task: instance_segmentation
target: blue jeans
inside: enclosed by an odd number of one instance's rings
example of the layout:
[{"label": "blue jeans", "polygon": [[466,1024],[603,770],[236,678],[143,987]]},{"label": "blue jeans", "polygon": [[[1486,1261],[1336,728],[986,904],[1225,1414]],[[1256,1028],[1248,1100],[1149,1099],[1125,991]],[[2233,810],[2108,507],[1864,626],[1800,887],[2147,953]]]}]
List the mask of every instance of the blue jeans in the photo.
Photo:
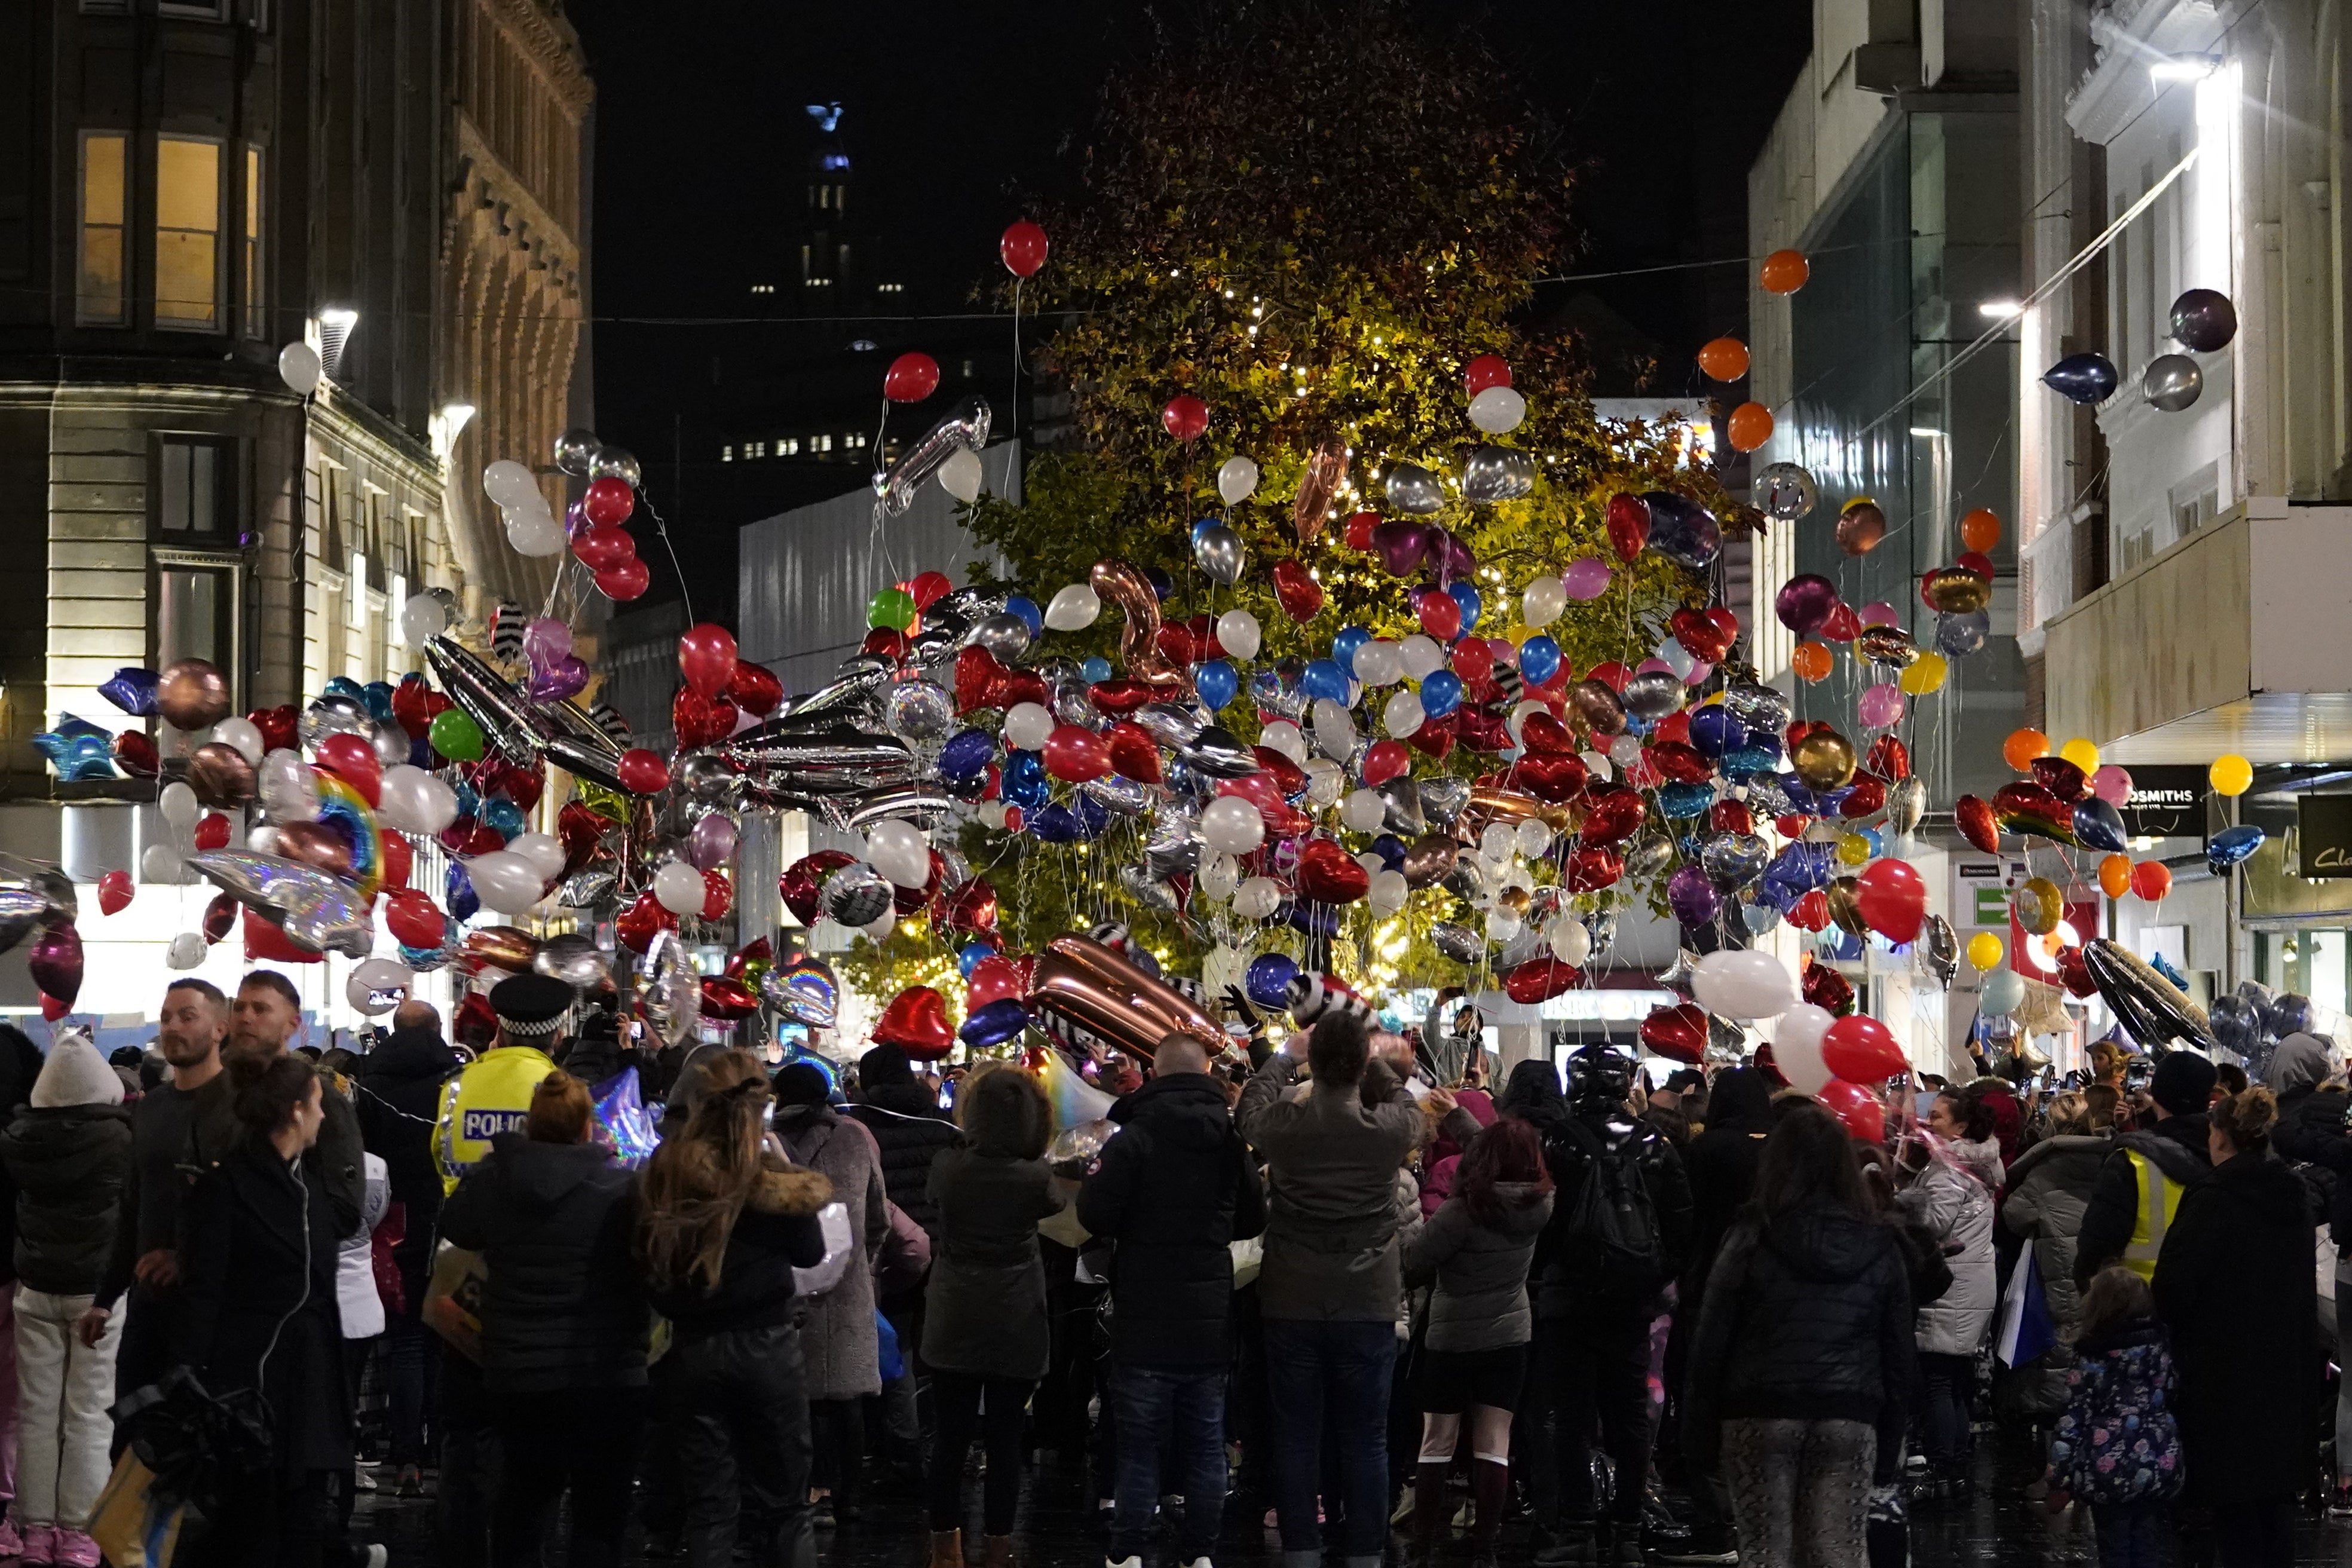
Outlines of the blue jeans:
[{"label": "blue jeans", "polygon": [[[1115,1369],[1110,1392],[1114,1403],[1117,1447],[1116,1504],[1110,1556],[1115,1561],[1143,1554],[1159,1498],[1164,1489],[1180,1490],[1184,1500],[1183,1522],[1178,1536],[1178,1563],[1213,1556],[1221,1523],[1226,1481],[1223,1422],[1225,1370],[1189,1373],[1122,1366]],[[1164,1488],[1161,1470],[1163,1450],[1171,1460],[1173,1489]]]},{"label": "blue jeans", "polygon": [[1386,1439],[1387,1413],[1398,1343],[1392,1321],[1268,1321],[1264,1323],[1273,1445],[1273,1482],[1285,1553],[1319,1552],[1324,1545],[1316,1513],[1322,1476],[1321,1447],[1328,1430],[1335,1446],[1345,1523],[1341,1550],[1349,1559],[1381,1558],[1386,1545],[1389,1486]]}]

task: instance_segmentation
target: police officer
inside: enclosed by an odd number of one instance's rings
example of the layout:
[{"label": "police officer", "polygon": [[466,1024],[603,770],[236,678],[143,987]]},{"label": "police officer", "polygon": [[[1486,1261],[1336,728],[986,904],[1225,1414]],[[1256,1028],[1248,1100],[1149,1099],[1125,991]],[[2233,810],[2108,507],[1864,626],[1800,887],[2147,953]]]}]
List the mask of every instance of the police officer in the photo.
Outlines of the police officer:
[{"label": "police officer", "polygon": [[491,1142],[499,1132],[521,1131],[536,1086],[558,1069],[550,1053],[576,996],[572,985],[549,976],[522,973],[500,982],[489,992],[489,1003],[498,1018],[498,1034],[491,1048],[461,1070],[445,1089],[434,1138],[434,1154],[447,1193],[488,1153]]},{"label": "police officer", "polygon": [[2218,1075],[2213,1062],[2195,1050],[2175,1049],[2159,1060],[2149,1084],[2157,1118],[2154,1128],[2122,1135],[2100,1169],[2079,1234],[2074,1272],[2077,1287],[2084,1287],[2102,1267],[2117,1260],[2144,1279],[2152,1279],[2168,1226],[2186,1189],[2210,1173],[2207,1110]]}]

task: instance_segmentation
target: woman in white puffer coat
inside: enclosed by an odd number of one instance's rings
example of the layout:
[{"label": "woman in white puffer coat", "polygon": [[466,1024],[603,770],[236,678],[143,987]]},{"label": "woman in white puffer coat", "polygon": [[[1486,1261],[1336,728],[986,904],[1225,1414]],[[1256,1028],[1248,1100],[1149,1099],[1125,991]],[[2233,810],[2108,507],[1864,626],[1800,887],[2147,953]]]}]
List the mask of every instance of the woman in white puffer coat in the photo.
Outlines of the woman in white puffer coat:
[{"label": "woman in white puffer coat", "polygon": [[1927,1489],[1942,1496],[1967,1492],[1974,1357],[1990,1324],[1998,1299],[1993,1244],[1994,1198],[1983,1183],[1959,1166],[1943,1142],[1922,1130],[1906,1136],[1898,1162],[1907,1176],[1897,1203],[1934,1234],[1954,1279],[1948,1291],[1916,1313],[1916,1337],[1922,1385],[1917,1402],[1919,1450],[1925,1461]]}]

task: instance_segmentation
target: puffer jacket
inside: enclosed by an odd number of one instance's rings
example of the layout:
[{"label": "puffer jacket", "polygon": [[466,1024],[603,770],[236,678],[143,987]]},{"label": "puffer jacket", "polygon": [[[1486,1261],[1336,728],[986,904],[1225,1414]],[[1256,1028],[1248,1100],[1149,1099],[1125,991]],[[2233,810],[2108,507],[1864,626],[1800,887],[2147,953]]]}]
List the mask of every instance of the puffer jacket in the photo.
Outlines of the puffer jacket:
[{"label": "puffer jacket", "polygon": [[2079,1316],[2080,1293],[2075,1282],[2075,1257],[2078,1235],[2101,1169],[2115,1142],[2111,1134],[2053,1136],[2032,1145],[2010,1170],[2010,1194],[2001,1205],[2001,1219],[2011,1233],[2034,1244],[2039,1273],[2053,1325],[2062,1330],[2071,1327]]},{"label": "puffer jacket", "polygon": [[2172,1498],[2179,1492],[2183,1478],[2182,1453],[2177,1412],[2178,1381],[2161,1323],[2152,1319],[2124,1325],[2111,1336],[2077,1346],[2078,1359],[2066,1372],[2067,1403],[2050,1439],[2048,1475],[2052,1486],[2095,1507]]},{"label": "puffer jacket", "polygon": [[1730,1418],[1868,1421],[1879,1434],[1874,1479],[1890,1481],[1900,1458],[1907,1395],[1914,1376],[1913,1309],[1905,1260],[1892,1224],[1825,1202],[1804,1205],[1766,1221],[1749,1213],[1734,1224],[1710,1273],[1685,1381],[1684,1452],[1690,1462],[1712,1468],[1719,1458],[1721,1421]]},{"label": "puffer jacket", "polygon": [[1262,1315],[1275,1321],[1394,1321],[1400,1314],[1402,1293],[1398,1217],[1391,1202],[1396,1173],[1424,1131],[1423,1114],[1401,1084],[1378,1106],[1366,1108],[1355,1085],[1336,1091],[1318,1083],[1299,1098],[1290,1096],[1298,1059],[1277,1051],[1250,1080],[1236,1109],[1236,1124],[1267,1163],[1270,1199],[1259,1290]]},{"label": "puffer jacket", "polygon": [[1942,1160],[1932,1160],[1896,1200],[1904,1209],[1924,1222],[1937,1237],[1954,1278],[1951,1286],[1938,1300],[1917,1311],[1916,1343],[1921,1352],[1959,1355],[1973,1354],[1982,1342],[1997,1304],[1992,1195],[1976,1177]]},{"label": "puffer jacket", "polygon": [[[665,1282],[653,1289],[652,1301],[670,1322],[681,1345],[734,1330],[760,1330],[793,1321],[797,1268],[812,1268],[823,1259],[825,1248],[818,1215],[835,1194],[830,1180],[818,1170],[763,1165],[730,1234],[716,1286],[706,1290],[697,1283]],[[873,1335],[869,1306],[867,1334]]]},{"label": "puffer jacket", "polygon": [[1529,1342],[1534,1320],[1526,1285],[1536,1243],[1550,1215],[1554,1194],[1530,1183],[1497,1184],[1498,1212],[1490,1221],[1475,1215],[1458,1192],[1447,1198],[1405,1245],[1402,1263],[1408,1285],[1433,1282],[1425,1343],[1431,1351],[1465,1352],[1503,1348]]},{"label": "puffer jacket", "polygon": [[938,1107],[936,1097],[920,1083],[886,1085],[863,1091],[863,1098],[845,1110],[874,1135],[887,1196],[927,1232],[936,1247],[940,1236],[939,1213],[929,1191],[929,1170],[939,1153],[960,1143],[961,1136],[952,1120]]},{"label": "puffer jacket", "polygon": [[29,1289],[56,1295],[94,1295],[113,1244],[121,1197],[128,1181],[132,1144],[130,1108],[119,1105],[82,1104],[23,1110],[0,1135],[0,1159],[16,1190],[14,1262],[16,1278]]},{"label": "puffer jacket", "polygon": [[2347,1135],[2347,1117],[2352,1114],[2352,1094],[2337,1089],[2309,1093],[2289,1116],[2284,1112],[2273,1134],[2273,1145],[2284,1159],[2321,1168],[2333,1178],[2329,1206],[2326,1217],[2338,1248],[2352,1249],[2352,1135]]}]

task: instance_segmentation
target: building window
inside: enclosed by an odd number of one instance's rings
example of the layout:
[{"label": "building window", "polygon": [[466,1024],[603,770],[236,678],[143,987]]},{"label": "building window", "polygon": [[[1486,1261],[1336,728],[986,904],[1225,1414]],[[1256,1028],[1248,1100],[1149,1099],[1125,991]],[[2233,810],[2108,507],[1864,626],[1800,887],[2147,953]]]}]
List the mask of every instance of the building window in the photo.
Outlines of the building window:
[{"label": "building window", "polygon": [[223,441],[163,437],[158,445],[158,528],[165,535],[207,536],[220,533],[231,510],[228,484],[231,474],[231,447]]},{"label": "building window", "polygon": [[202,658],[226,671],[234,668],[229,634],[232,602],[230,572],[221,569],[171,567],[158,572],[158,602],[155,626],[157,668],[166,668],[173,662],[190,658]]},{"label": "building window", "polygon": [[163,16],[201,20],[225,20],[226,6],[223,0],[160,0],[158,11]]},{"label": "building window", "polygon": [[721,462],[730,462],[734,460],[734,450],[731,445],[722,446]]},{"label": "building window", "polygon": [[385,595],[388,613],[386,616],[385,637],[391,646],[404,647],[409,646],[398,612],[409,597],[405,574],[393,572],[388,577]]},{"label": "building window", "polygon": [[212,329],[219,325],[219,238],[221,224],[221,145],[218,142],[166,135],[158,139],[155,221],[155,315],[157,325]]},{"label": "building window", "polygon": [[975,363],[971,358],[967,358],[962,361],[961,375],[966,379],[971,379],[975,374]]},{"label": "building window", "polygon": [[830,435],[819,435],[812,437],[811,446],[813,452],[828,453],[832,450],[832,438]]},{"label": "building window", "polygon": [[797,437],[786,437],[780,440],[779,445],[780,454],[785,456],[797,456],[800,449],[800,444]]},{"label": "building window", "polygon": [[125,319],[126,299],[125,268],[126,136],[119,132],[84,132],[81,138],[81,232],[76,320],[86,324],[121,324]]},{"label": "building window", "polygon": [[262,219],[261,151],[250,145],[244,150],[244,217],[241,258],[242,300],[246,335],[258,338],[266,335],[262,291],[261,223]]}]

